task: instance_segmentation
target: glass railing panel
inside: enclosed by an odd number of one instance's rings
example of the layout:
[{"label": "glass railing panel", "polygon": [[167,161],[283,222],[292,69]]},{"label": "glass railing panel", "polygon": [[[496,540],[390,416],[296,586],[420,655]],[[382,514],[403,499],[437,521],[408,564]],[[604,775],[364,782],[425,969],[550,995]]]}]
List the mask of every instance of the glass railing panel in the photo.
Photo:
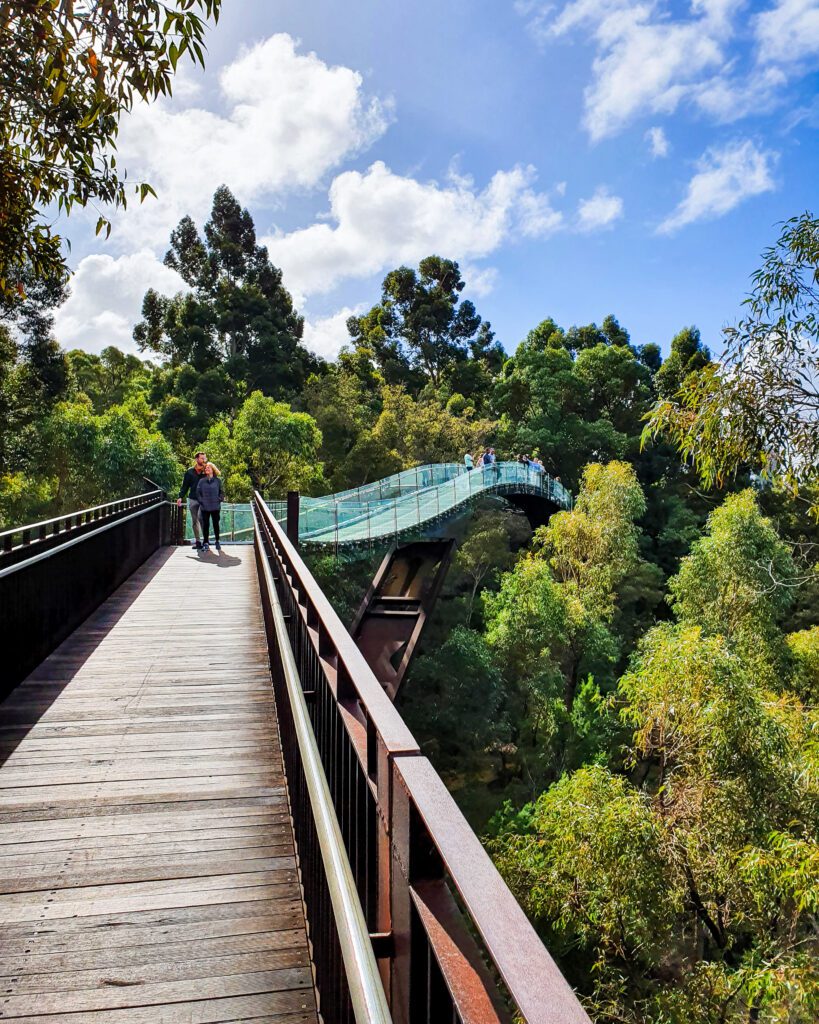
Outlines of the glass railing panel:
[{"label": "glass railing panel", "polygon": [[[523,486],[532,491],[537,491],[564,508],[572,508],[572,497],[562,483],[519,463],[504,462],[488,467],[475,468],[471,473],[458,463],[414,467],[380,481],[333,495],[301,498],[299,532],[301,539],[307,542],[334,544],[359,543],[386,539],[420,529],[483,493],[490,493],[500,487]],[[222,507],[221,532],[224,542],[252,542],[253,520],[250,504],[226,503]],[[286,522],[286,501],[276,500],[267,503],[279,522]],[[186,535],[190,541],[193,537],[190,520],[187,516]]]},{"label": "glass railing panel", "polygon": [[[254,529],[251,505],[243,503],[224,503],[221,507],[220,526],[221,542],[226,543],[252,543]],[[273,503],[270,506],[276,518],[282,521],[285,517],[286,512],[284,503]],[[194,537],[190,515],[186,515],[185,519],[186,525],[186,539],[192,541]]]}]

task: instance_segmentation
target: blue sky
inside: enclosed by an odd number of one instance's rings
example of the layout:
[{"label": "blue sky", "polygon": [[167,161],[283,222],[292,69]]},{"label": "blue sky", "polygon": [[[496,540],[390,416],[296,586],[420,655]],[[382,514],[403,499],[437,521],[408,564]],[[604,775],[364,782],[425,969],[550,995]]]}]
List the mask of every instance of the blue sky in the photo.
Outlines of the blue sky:
[{"label": "blue sky", "polygon": [[252,212],[258,229],[307,318],[306,342],[329,356],[345,341],[344,317],[375,302],[384,272],[433,252],[460,260],[470,295],[509,351],[546,315],[567,326],[615,314],[636,341],[667,345],[678,328],[694,322],[718,352],[721,327],[735,318],[761,251],[776,238],[776,223],[816,204],[819,113],[819,0],[700,0],[694,4],[625,0],[577,0],[548,4],[533,0],[417,1],[412,5],[370,0],[344,6],[324,0],[225,0],[221,22],[210,34],[207,72],[183,71],[173,100],[137,111],[123,122],[119,153],[131,176],[153,181],[161,198],[117,215],[107,243],[93,237],[92,216],[73,216],[62,228],[72,240],[73,294],[56,319],[61,342],[97,351],[111,342],[127,348],[145,287],[173,291],[181,283],[161,263],[170,230],[186,211],[203,224],[215,186],[225,182]]}]

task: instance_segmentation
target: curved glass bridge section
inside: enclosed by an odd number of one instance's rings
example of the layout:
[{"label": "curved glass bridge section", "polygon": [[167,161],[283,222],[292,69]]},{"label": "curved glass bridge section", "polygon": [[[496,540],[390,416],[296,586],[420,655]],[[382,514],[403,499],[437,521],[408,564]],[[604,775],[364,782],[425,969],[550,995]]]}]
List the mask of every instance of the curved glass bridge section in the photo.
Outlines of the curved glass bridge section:
[{"label": "curved glass bridge section", "polygon": [[[572,497],[559,480],[518,462],[498,462],[493,465],[468,471],[462,464],[434,464],[416,467],[375,482],[327,496],[300,498],[299,543],[314,546],[357,547],[401,537],[418,536],[483,495],[496,494],[507,497],[522,495],[541,499],[559,509],[572,508]],[[252,540],[253,529],[250,505],[223,505],[222,524],[223,541]],[[286,502],[273,501],[268,504],[276,519],[286,521]],[[192,536],[188,522],[188,537]]]}]

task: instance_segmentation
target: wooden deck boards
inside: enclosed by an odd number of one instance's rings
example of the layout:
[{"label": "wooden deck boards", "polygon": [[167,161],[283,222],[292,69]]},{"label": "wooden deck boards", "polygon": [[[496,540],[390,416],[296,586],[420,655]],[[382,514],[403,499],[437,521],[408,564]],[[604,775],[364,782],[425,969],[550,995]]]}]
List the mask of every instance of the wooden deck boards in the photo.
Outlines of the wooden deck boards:
[{"label": "wooden deck boards", "polygon": [[203,1024],[238,1021],[317,1024],[315,1000],[252,551],[233,547],[217,561],[181,548],[161,550],[0,705],[0,1020],[24,1019],[37,1024]]}]

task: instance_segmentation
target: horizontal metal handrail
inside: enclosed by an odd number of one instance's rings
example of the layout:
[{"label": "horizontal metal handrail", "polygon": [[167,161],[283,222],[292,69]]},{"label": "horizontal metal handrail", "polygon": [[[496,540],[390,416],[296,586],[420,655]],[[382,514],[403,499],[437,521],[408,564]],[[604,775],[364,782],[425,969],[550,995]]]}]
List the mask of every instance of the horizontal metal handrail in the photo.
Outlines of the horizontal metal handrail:
[{"label": "horizontal metal handrail", "polygon": [[120,517],[93,530],[65,540],[57,546],[35,554],[24,560],[0,569],[0,578],[25,570],[38,562],[61,553],[74,546],[87,541],[109,530],[119,527],[130,520],[154,511],[160,506],[173,504],[164,499],[149,504],[126,516]]},{"label": "horizontal metal handrail", "polygon": [[158,486],[155,490],[141,493],[137,495],[129,496],[109,502],[68,513],[52,518],[0,531],[0,541],[7,536],[29,531],[40,530],[61,522],[90,514],[117,505],[150,497],[157,494],[165,494]]},{"label": "horizontal metal handrail", "polygon": [[[393,1024],[364,916],[311,723],[306,702],[288,636],[285,622],[268,559],[264,557],[261,562],[265,585],[269,597],[276,639],[279,649],[283,673],[323,863],[356,1024]],[[256,537],[262,551],[266,548],[257,522]]]}]

